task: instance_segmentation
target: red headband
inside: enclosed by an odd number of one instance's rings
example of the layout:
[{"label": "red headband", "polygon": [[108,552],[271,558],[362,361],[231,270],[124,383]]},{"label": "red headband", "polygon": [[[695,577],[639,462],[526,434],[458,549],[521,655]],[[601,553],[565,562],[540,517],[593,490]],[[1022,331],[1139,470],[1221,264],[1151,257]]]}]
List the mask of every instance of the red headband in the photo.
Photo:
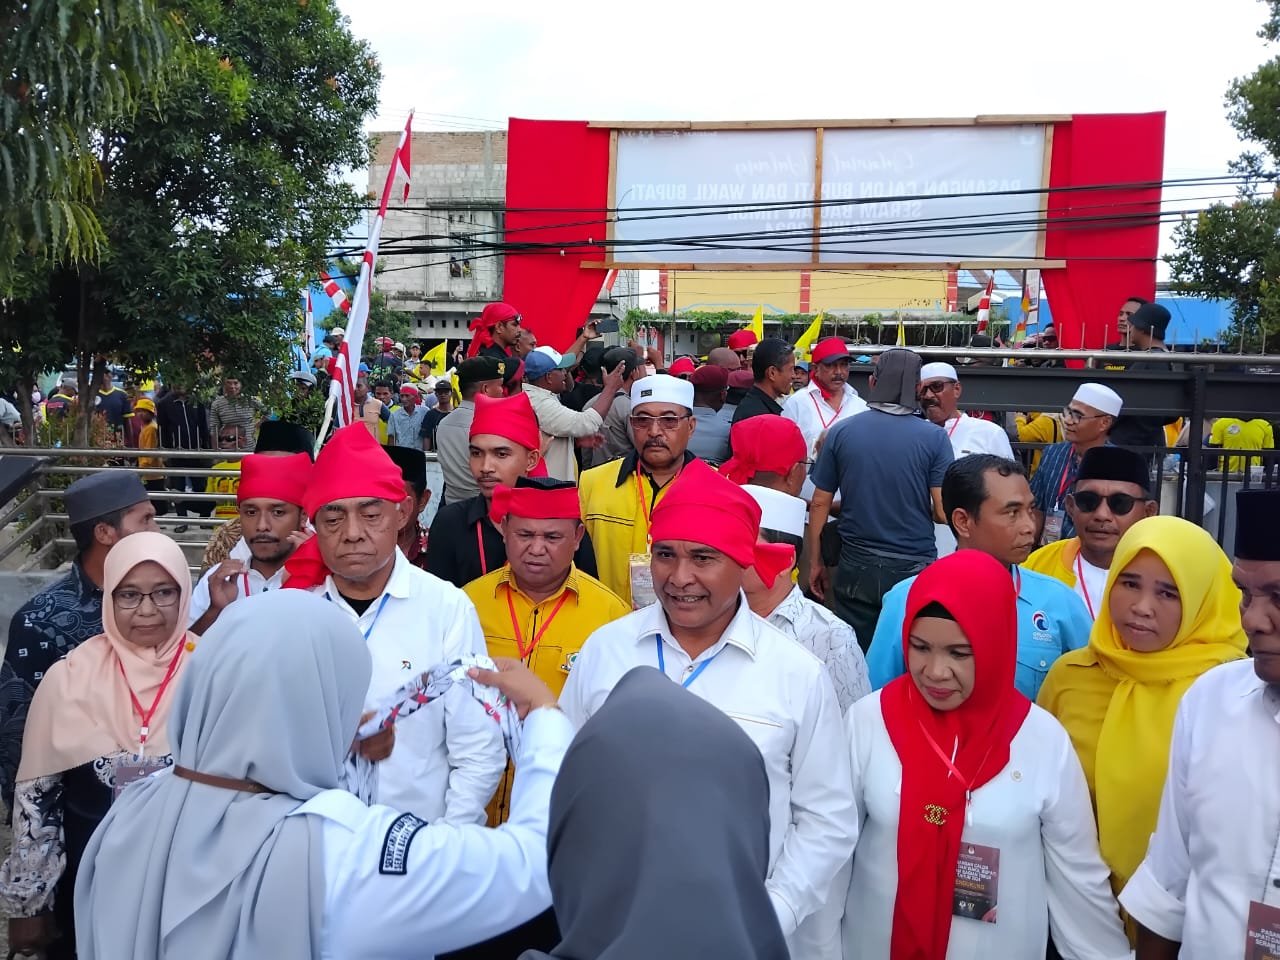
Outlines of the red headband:
[{"label": "red headband", "polygon": [[483,434],[500,436],[529,450],[541,450],[541,436],[536,416],[527,394],[520,392],[506,398],[496,399],[478,393],[474,399],[475,409],[469,435],[473,437]]},{"label": "red headband", "polygon": [[494,491],[490,511],[490,519],[497,524],[508,516],[516,516],[528,519],[581,519],[581,507],[577,488],[568,486],[556,489],[549,489],[533,486],[514,488],[499,484]]},{"label": "red headband", "polygon": [[681,357],[674,361],[668,369],[668,373],[673,376],[678,376],[692,374],[696,368],[694,361],[688,357]]},{"label": "red headband", "polygon": [[739,330],[730,335],[727,342],[729,349],[736,351],[743,350],[758,344],[759,340],[754,332],[750,330]]},{"label": "red headband", "polygon": [[481,349],[494,343],[491,332],[497,324],[519,317],[519,312],[507,303],[495,302],[486,305],[480,316],[470,321],[469,328],[473,333],[473,338],[467,352],[468,357],[475,357]]},{"label": "red headband", "polygon": [[252,499],[268,499],[301,506],[312,469],[311,459],[305,452],[284,456],[275,456],[263,454],[250,454],[241,460],[241,477],[237,492],[237,503]]},{"label": "red headband", "polygon": [[790,546],[758,543],[761,514],[760,506],[742,489],[719,475],[702,461],[694,460],[685,466],[665,497],[653,510],[650,532],[652,542],[667,540],[688,540],[709,546],[725,554],[742,568],[754,566],[764,585],[771,587],[779,574],[790,569],[794,562],[794,551]]},{"label": "red headband", "polygon": [[778,415],[763,414],[740,421],[731,427],[730,446],[733,455],[720,468],[720,473],[739,485],[748,483],[755,474],[762,471],[785,475],[797,464],[806,460],[808,448],[800,429],[793,421]]}]

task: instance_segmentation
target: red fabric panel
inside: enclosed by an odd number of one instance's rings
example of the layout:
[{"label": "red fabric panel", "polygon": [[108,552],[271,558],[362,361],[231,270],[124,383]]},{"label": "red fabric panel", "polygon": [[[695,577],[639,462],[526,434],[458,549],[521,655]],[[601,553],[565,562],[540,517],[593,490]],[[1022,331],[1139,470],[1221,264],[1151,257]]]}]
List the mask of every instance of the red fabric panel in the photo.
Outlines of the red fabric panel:
[{"label": "red fabric panel", "polygon": [[[1046,258],[1069,260],[1065,269],[1043,271],[1042,275],[1060,341],[1064,348],[1098,348],[1116,339],[1116,321],[1121,302],[1133,295],[1154,299],[1159,226],[1154,218],[1140,224],[1114,218],[1085,228],[1065,222],[1054,227],[1055,218],[1149,216],[1159,212],[1160,187],[1117,190],[1082,190],[1049,193],[1049,225],[1046,238]],[[1158,183],[1163,177],[1165,113],[1074,116],[1070,122],[1054,125],[1049,188],[1127,183]]]},{"label": "red fabric panel", "polygon": [[577,327],[584,325],[604,283],[605,271],[579,267],[584,260],[604,260],[603,247],[574,245],[605,239],[604,213],[608,196],[609,132],[577,121],[535,121],[512,118],[509,122],[507,147],[506,232],[507,243],[548,242],[567,245],[540,251],[508,253],[505,258],[503,299],[521,312],[525,325],[534,332],[540,343],[562,350],[571,344]]}]

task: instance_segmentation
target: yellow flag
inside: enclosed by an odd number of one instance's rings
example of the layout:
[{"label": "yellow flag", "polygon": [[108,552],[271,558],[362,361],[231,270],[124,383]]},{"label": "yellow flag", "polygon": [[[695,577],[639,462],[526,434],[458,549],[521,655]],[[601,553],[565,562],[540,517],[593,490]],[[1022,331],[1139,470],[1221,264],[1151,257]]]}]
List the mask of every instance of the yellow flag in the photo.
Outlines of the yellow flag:
[{"label": "yellow flag", "polygon": [[758,305],[752,319],[746,328],[754,333],[758,341],[764,339],[763,322],[763,305]]},{"label": "yellow flag", "polygon": [[899,318],[897,332],[896,344],[895,345],[899,347],[905,347],[906,345],[905,327],[900,317]]},{"label": "yellow flag", "polygon": [[438,376],[444,374],[447,367],[446,349],[447,341],[442,341],[439,345],[428,351],[424,356],[424,360],[429,361],[433,366],[433,373]]},{"label": "yellow flag", "polygon": [[797,340],[795,344],[795,350],[806,360],[810,359],[812,348],[820,334],[824,315],[820,312]]}]

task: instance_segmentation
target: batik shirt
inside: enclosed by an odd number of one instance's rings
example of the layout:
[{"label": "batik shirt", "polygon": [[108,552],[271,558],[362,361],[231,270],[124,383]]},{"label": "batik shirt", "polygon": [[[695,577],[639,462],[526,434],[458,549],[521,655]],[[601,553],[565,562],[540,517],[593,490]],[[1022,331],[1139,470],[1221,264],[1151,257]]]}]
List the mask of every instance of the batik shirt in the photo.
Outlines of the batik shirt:
[{"label": "batik shirt", "polygon": [[0,673],[0,790],[6,803],[12,806],[13,791],[28,708],[37,686],[50,666],[86,640],[102,632],[102,592],[87,576],[77,560],[66,576],[35,595],[15,613],[10,625],[8,643]]}]

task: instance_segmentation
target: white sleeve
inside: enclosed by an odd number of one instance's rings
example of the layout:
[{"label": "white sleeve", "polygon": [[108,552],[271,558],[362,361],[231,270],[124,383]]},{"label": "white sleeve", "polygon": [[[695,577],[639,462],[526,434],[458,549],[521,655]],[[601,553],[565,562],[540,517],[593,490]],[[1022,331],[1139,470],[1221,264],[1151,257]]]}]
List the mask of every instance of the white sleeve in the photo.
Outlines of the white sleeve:
[{"label": "white sleeve", "polygon": [[1007,431],[999,428],[999,424],[994,424],[998,429],[992,432],[992,439],[993,453],[1007,459],[1017,459],[1014,455]]},{"label": "white sleeve", "polygon": [[599,432],[603,424],[600,414],[590,407],[583,411],[575,411],[565,406],[554,396],[548,401],[544,401],[535,405],[535,412],[540,430],[545,434],[557,437],[585,437]]},{"label": "white sleeve", "polygon": [[[506,768],[506,754],[500,726],[485,711],[472,695],[466,684],[455,684],[443,697],[445,748],[450,769],[445,797],[445,822],[456,824],[484,824],[486,817],[486,808]],[[451,663],[465,655],[487,655],[483,635],[474,605],[464,594],[451,587],[456,594],[456,603],[450,612],[448,630],[444,639],[444,660]]]},{"label": "white sleeve", "polygon": [[535,710],[527,718],[515,775],[509,821],[497,828],[424,822],[385,807],[370,807],[364,820],[353,829],[328,819],[324,821],[326,901],[324,956],[398,960],[410,955],[435,955],[472,945],[527,921],[551,906],[546,855],[550,797],[554,779],[575,731],[559,710]]},{"label": "white sleeve", "polygon": [[1049,799],[1041,815],[1041,835],[1044,853],[1049,919],[1053,940],[1065,960],[1114,960],[1130,957],[1130,947],[1110,885],[1108,869],[1101,858],[1088,788],[1078,759],[1065,731],[1061,731],[1056,760],[1060,772],[1057,794]]},{"label": "white sleeve", "polygon": [[797,727],[792,757],[791,822],[766,886],[786,936],[790,936],[803,920],[822,906],[838,871],[851,858],[858,830],[849,762],[849,750],[831,682],[825,671],[817,671]]},{"label": "white sleeve", "polygon": [[591,716],[591,708],[589,703],[591,674],[597,658],[596,653],[595,633],[587,638],[574,662],[558,699],[559,706],[576,729],[580,729]]},{"label": "white sleeve", "polygon": [[1191,743],[1188,699],[1184,698],[1175,718],[1168,772],[1162,794],[1156,829],[1150,840],[1145,858],[1120,894],[1120,902],[1134,920],[1164,939],[1181,943],[1186,909],[1186,898],[1191,868],[1189,849],[1190,818],[1186,806],[1188,759]]},{"label": "white sleeve", "polygon": [[188,627],[194,625],[209,609],[211,605],[211,600],[208,582],[216,565],[203,575],[193,589],[189,606],[189,612]]}]

